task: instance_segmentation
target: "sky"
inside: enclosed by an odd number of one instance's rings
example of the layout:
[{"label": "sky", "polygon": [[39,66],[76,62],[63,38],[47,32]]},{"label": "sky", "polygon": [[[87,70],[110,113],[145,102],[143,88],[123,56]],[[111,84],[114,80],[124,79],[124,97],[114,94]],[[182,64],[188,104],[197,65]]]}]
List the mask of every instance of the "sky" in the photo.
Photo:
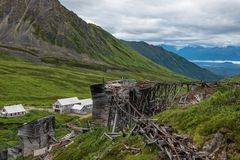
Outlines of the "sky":
[{"label": "sky", "polygon": [[61,3],[70,10],[74,11],[77,15],[89,23],[93,23],[98,25],[112,34],[119,39],[135,41],[145,41],[152,44],[170,44],[178,46],[192,45],[215,46],[240,45],[240,0],[60,0]]}]

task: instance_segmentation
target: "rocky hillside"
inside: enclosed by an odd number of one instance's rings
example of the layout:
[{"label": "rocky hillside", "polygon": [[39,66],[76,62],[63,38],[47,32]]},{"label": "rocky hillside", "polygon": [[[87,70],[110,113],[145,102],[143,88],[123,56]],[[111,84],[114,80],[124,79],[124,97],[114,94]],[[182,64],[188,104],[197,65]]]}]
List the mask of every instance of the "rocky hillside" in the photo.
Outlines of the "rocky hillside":
[{"label": "rocky hillside", "polygon": [[131,49],[126,45],[96,25],[89,24],[84,21],[75,14],[62,6],[58,0],[0,0],[0,47],[15,55],[31,61],[40,63],[65,64],[81,67],[87,67],[104,70],[104,71],[111,70],[128,70],[134,72],[142,72],[151,71],[163,76],[171,75],[177,79],[181,79],[183,77],[176,75],[165,68],[155,64],[135,51]]},{"label": "rocky hillside", "polygon": [[216,75],[209,71],[205,69],[201,68],[193,63],[190,62],[184,58],[174,53],[168,51],[162,48],[162,47],[150,45],[144,42],[129,42],[125,41],[126,44],[140,53],[144,56],[155,62],[160,65],[164,66],[171,70],[175,72],[192,78],[201,80],[212,81],[221,79],[221,77]]}]

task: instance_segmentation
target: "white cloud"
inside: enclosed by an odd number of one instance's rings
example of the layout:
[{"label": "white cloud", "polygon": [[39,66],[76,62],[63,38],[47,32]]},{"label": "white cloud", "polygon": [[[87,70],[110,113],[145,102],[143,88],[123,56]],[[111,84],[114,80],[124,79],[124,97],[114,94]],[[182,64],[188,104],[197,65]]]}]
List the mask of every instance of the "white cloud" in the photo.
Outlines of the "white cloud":
[{"label": "white cloud", "polygon": [[92,22],[100,26],[117,37],[126,40],[141,40],[156,44],[159,43],[170,43],[178,45],[194,44],[215,45],[240,45],[240,0],[60,0],[62,4],[79,15],[82,18],[88,22]]}]

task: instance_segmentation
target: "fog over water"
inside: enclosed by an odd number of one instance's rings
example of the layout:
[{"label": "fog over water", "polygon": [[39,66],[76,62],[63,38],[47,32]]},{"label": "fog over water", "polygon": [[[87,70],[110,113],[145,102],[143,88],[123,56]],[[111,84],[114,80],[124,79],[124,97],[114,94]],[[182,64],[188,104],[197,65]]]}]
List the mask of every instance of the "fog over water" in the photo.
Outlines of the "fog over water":
[{"label": "fog over water", "polygon": [[235,64],[240,65],[240,61],[236,61],[226,60],[191,60],[191,62],[198,63],[231,63]]}]

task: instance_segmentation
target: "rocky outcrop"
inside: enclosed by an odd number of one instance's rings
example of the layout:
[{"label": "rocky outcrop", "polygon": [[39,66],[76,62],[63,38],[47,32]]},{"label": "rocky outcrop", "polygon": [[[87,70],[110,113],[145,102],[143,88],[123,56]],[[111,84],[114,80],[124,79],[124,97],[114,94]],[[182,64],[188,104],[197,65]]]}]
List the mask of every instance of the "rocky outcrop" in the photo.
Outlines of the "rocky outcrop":
[{"label": "rocky outcrop", "polygon": [[[74,13],[68,10],[63,6],[62,6],[58,0],[0,0],[0,47],[3,46],[11,47],[14,51],[17,48],[23,48],[26,50],[34,52],[35,55],[43,59],[47,57],[53,57],[57,59],[65,59],[78,61],[89,60],[89,57],[97,52],[100,53],[112,53],[110,47],[108,47],[104,39],[112,36],[104,31],[99,27],[87,23],[80,18]],[[102,33],[104,33],[106,37],[103,37]],[[90,61],[96,63],[99,61]]]}]

